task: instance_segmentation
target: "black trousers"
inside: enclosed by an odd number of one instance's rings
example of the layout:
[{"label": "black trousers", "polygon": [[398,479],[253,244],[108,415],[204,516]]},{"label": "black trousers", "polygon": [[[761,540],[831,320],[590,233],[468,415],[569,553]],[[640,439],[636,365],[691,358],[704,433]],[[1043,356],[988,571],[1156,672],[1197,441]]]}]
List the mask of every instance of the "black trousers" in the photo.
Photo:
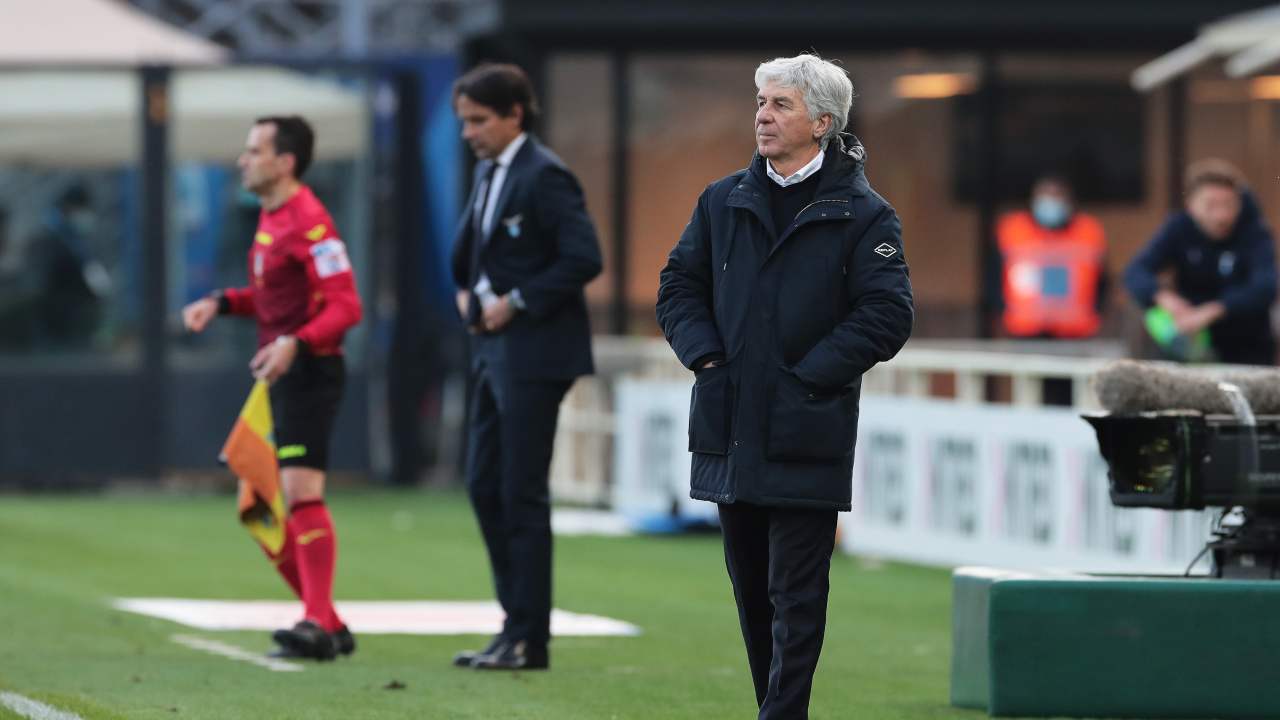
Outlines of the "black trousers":
[{"label": "black trousers", "polygon": [[1270,336],[1261,336],[1254,342],[1250,343],[1235,341],[1222,341],[1214,344],[1214,349],[1218,356],[1218,360],[1223,363],[1268,366],[1274,366],[1276,362],[1276,349],[1275,342]]},{"label": "black trousers", "polygon": [[536,647],[549,642],[552,587],[552,541],[548,476],[559,406],[571,383],[567,382],[511,382],[504,374],[482,368],[474,371],[467,464],[467,481],[470,498],[487,547],[497,597],[506,615],[502,635],[515,643],[522,640]]},{"label": "black trousers", "polygon": [[810,692],[824,637],[829,586],[830,559],[834,548],[837,512],[833,510],[774,508],[739,503],[719,506],[727,568],[733,587],[761,720],[802,720],[807,717]]}]

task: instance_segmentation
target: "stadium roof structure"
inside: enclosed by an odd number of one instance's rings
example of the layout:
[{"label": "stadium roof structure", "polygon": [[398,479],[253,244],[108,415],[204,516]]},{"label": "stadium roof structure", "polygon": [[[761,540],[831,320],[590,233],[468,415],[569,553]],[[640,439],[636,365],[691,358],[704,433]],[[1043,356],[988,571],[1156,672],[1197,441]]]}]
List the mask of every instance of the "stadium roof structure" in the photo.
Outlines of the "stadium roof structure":
[{"label": "stadium roof structure", "polygon": [[495,41],[542,44],[558,51],[573,45],[607,50],[708,52],[737,49],[759,54],[794,52],[809,47],[820,52],[896,50],[907,48],[962,51],[1064,51],[1076,54],[1086,50],[1161,51],[1189,40],[1200,26],[1217,18],[1268,6],[1267,0],[1037,0],[984,0],[964,3],[951,0],[811,0],[798,4],[771,0],[613,0],[604,3],[597,0],[502,0]]},{"label": "stadium roof structure", "polygon": [[55,63],[115,65],[213,63],[225,61],[229,55],[228,51],[215,43],[179,30],[127,5],[111,0],[0,0],[0,64],[45,65]]},{"label": "stadium roof structure", "polygon": [[1139,67],[1132,73],[1131,84],[1137,90],[1144,92],[1152,90],[1188,72],[1205,62],[1218,57],[1227,57],[1224,68],[1227,75],[1234,78],[1245,77],[1257,73],[1280,60],[1280,4],[1230,16],[1203,26],[1195,39]]},{"label": "stadium roof structure", "polygon": [[[236,159],[252,119],[266,114],[304,114],[317,130],[316,158],[329,159],[351,157],[363,151],[368,135],[367,103],[363,93],[326,79],[272,67],[232,66],[174,72],[169,96],[170,150],[173,161],[228,163]],[[47,167],[78,167],[126,165],[136,162],[140,147],[141,84],[135,73],[106,70],[78,70],[56,69],[0,73],[0,163]]]},{"label": "stadium roof structure", "polygon": [[317,158],[351,157],[363,151],[368,135],[368,104],[364,92],[331,80],[269,66],[227,65],[231,53],[217,44],[182,31],[114,0],[0,0],[0,131],[0,163],[45,167],[98,167],[138,163],[141,139],[142,86],[136,69],[144,65],[175,65],[166,107],[170,125],[170,153],[173,161],[233,162],[242,146],[247,128],[255,117],[273,114],[303,114],[317,129]]}]

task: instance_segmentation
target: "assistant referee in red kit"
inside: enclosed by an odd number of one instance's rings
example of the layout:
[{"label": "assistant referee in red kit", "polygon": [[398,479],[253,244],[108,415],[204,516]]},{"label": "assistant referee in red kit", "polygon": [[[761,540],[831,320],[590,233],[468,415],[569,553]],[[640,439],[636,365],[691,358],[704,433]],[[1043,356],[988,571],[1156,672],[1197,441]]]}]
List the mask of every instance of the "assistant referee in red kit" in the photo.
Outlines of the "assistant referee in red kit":
[{"label": "assistant referee in red kit", "polygon": [[332,591],[337,544],[334,527],[323,497],[330,439],[346,376],[341,346],[345,332],[361,320],[362,310],[346,249],[325,207],[301,179],[313,159],[314,134],[308,122],[297,116],[271,116],[256,120],[238,162],[243,187],[260,198],[262,210],[248,259],[249,286],[217,291],[184,307],[183,321],[191,332],[202,332],[218,314],[251,316],[257,320],[259,349],[249,364],[254,376],[270,383],[270,399],[281,480],[289,508],[284,549],[272,559],[283,578],[304,604],[304,618],[292,628],[275,631],[273,638],[280,646],[273,655],[326,660],[355,651],[355,640],[333,608]]}]

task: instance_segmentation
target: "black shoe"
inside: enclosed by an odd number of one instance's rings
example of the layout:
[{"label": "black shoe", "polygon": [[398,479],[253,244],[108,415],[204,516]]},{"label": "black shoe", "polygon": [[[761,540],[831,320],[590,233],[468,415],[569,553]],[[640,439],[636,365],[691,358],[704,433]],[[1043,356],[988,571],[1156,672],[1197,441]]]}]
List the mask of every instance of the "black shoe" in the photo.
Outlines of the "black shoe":
[{"label": "black shoe", "polygon": [[[356,642],[354,636],[345,624],[336,631],[330,634],[332,644],[337,655],[350,656],[356,650]],[[268,657],[278,659],[311,659],[312,657],[293,648],[282,645],[267,653]],[[282,633],[287,633],[292,631],[282,630],[274,634],[273,638]]]},{"label": "black shoe", "polygon": [[266,657],[273,659],[287,660],[302,659],[311,659],[310,657],[302,654],[291,648],[277,645],[273,650],[266,652]]},{"label": "black shoe", "polygon": [[491,654],[498,650],[504,642],[504,637],[500,634],[496,634],[482,650],[468,650],[457,653],[453,659],[453,665],[457,667],[471,667],[473,662],[480,656]]},{"label": "black shoe", "polygon": [[470,666],[475,669],[486,670],[543,670],[549,668],[549,655],[546,646],[532,646],[526,641],[519,641],[512,643],[505,643],[494,652],[478,656]]},{"label": "black shoe", "polygon": [[280,647],[279,654],[273,654],[272,657],[288,657],[312,659],[324,661],[333,660],[336,654],[333,637],[314,623],[305,620],[296,624],[293,628],[278,630],[273,633],[273,639]]},{"label": "black shoe", "polygon": [[346,625],[342,625],[338,630],[330,634],[333,646],[338,655],[349,656],[353,654],[356,648],[356,641],[354,636]]}]

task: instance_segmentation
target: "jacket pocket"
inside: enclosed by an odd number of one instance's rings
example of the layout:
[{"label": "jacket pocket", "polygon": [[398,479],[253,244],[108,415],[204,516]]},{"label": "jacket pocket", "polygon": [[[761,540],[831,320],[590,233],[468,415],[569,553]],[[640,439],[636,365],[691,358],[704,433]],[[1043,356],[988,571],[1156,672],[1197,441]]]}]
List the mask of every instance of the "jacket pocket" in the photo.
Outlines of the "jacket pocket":
[{"label": "jacket pocket", "polygon": [[691,397],[689,429],[689,451],[699,453],[726,455],[728,450],[733,392],[728,366],[723,364],[697,371]]},{"label": "jacket pocket", "polygon": [[768,439],[765,456],[772,461],[821,461],[832,462],[843,459],[852,452],[856,438],[858,396],[850,386],[829,392],[810,389],[791,373],[784,370],[775,385],[768,417]]}]

